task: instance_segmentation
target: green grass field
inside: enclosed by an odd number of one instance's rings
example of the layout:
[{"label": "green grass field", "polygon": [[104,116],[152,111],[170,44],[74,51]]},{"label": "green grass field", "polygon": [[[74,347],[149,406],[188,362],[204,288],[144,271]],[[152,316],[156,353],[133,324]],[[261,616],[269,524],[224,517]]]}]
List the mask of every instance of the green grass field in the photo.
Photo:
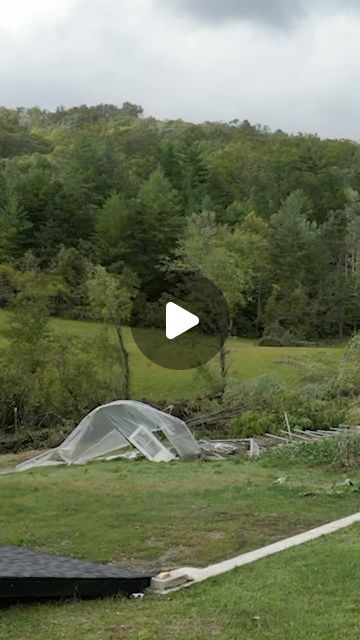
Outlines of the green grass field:
[{"label": "green grass field", "polygon": [[[247,551],[359,510],[359,492],[339,488],[341,482],[350,475],[356,487],[360,481],[360,471],[347,472],[298,466],[286,470],[259,462],[236,461],[159,464],[114,461],[80,467],[39,469],[19,474],[0,476],[0,544],[11,544],[98,561],[110,561],[141,568],[167,568],[186,565],[200,566]],[[0,637],[12,640],[37,640],[70,638],[74,640],[163,639],[263,639],[268,638],[298,640],[312,638],[358,640],[359,611],[357,590],[360,554],[359,526],[338,535],[298,548],[169,597],[147,597],[140,602],[118,598],[92,603],[66,603],[54,605],[18,606],[0,612]],[[3,467],[14,463],[14,456],[2,456],[0,463]],[[283,484],[276,484],[275,480],[286,473],[288,480]]]},{"label": "green grass field", "polygon": [[[270,373],[276,377],[288,381],[294,380],[296,376],[294,368],[281,362],[289,356],[299,358],[306,357],[316,359],[321,355],[328,354],[338,362],[343,352],[343,346],[330,346],[298,348],[259,347],[255,341],[244,339],[230,338],[227,344],[230,366],[229,375],[235,379],[246,380],[253,378],[265,373]],[[202,394],[207,388],[207,383],[196,370],[184,371],[177,371],[163,368],[152,363],[141,353],[134,342],[130,329],[124,328],[126,342],[130,355],[132,371],[132,394],[134,398],[162,399],[174,400],[195,397]],[[99,332],[100,328],[95,322],[65,320],[61,319],[51,319],[51,326],[55,331],[67,335],[72,335],[91,339]],[[3,309],[0,313],[0,331],[9,318],[9,314]],[[214,369],[218,366],[216,357],[211,365]]]},{"label": "green grass field", "polygon": [[[147,569],[171,568],[184,565],[202,566],[264,545],[355,512],[359,509],[360,470],[346,471],[305,466],[272,466],[264,461],[234,461],[154,464],[145,461],[96,463],[81,467],[35,469],[25,473],[0,476],[0,544],[18,545],[41,551]],[[359,640],[359,605],[357,589],[360,559],[359,526],[246,567],[171,596],[147,596],[142,601],[117,598],[100,601],[18,606],[0,610],[0,638],[6,640],[192,640],[239,640]],[[289,383],[296,380],[296,370],[284,362],[287,356],[317,358],[326,352],[336,361],[342,354],[342,347],[296,348],[260,348],[250,340],[232,339],[228,343],[231,377],[244,380],[268,373]],[[192,398],[206,391],[206,381],[193,371],[172,371],[153,365],[137,349],[129,329],[125,329],[126,342],[131,356],[134,397],[160,399]],[[57,333],[93,338],[100,329],[96,323],[52,319],[51,326]],[[19,455],[0,456],[0,468],[12,466],[19,460]],[[354,480],[354,488],[341,487],[346,476]],[[7,312],[0,312],[0,330],[8,318]],[[276,484],[276,479],[287,475],[285,484]]]},{"label": "green grass field", "polygon": [[[206,383],[199,375],[196,370],[188,371],[178,371],[165,369],[150,362],[139,350],[134,342],[130,329],[125,328],[125,337],[131,360],[133,375],[133,394],[137,397],[145,397],[157,399],[166,398],[174,399],[191,397],[201,394],[206,388]],[[255,341],[233,338],[228,341],[227,347],[229,351],[230,375],[235,378],[244,380],[253,378],[265,373],[271,373],[279,378],[288,379],[294,376],[294,370],[279,363],[279,359],[288,356],[317,358],[320,354],[331,353],[335,359],[339,359],[343,351],[343,347],[287,348],[259,347]],[[89,322],[69,321],[56,319],[52,321],[54,329],[60,332],[89,337],[93,336],[99,329],[96,323]],[[216,358],[212,363],[213,368],[218,367]]]},{"label": "green grass field", "polygon": [[231,640],[359,640],[359,598],[358,594],[360,553],[359,539],[360,527],[356,526],[348,530],[285,552],[170,596],[150,596],[140,600],[125,600],[119,597],[111,600],[30,606],[18,606],[7,612],[0,613],[0,635],[6,640]]}]

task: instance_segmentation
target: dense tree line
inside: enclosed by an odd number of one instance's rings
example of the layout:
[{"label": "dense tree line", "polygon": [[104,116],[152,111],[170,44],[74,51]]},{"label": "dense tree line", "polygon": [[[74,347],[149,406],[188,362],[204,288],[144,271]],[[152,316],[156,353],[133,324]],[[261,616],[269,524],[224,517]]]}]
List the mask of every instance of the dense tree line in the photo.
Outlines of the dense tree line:
[{"label": "dense tree line", "polygon": [[90,271],[99,265],[132,285],[154,276],[173,262],[202,270],[222,287],[231,307],[233,332],[238,335],[269,336],[269,340],[282,340],[284,335],[301,341],[344,337],[358,328],[360,317],[360,145],[349,140],[323,140],[314,135],[292,135],[239,121],[195,124],[180,121],[161,121],[145,116],[141,107],[126,102],[120,109],[113,105],[83,106],[50,112],[39,109],[0,109],[0,306],[11,306],[29,274],[36,273],[43,289],[49,291],[50,313],[85,318],[92,312],[87,283]]}]

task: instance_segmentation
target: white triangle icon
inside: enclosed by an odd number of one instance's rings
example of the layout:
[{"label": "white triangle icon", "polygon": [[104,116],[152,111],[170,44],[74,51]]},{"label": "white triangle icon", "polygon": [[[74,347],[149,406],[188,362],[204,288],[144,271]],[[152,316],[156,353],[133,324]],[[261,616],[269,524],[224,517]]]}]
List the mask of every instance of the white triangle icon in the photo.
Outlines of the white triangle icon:
[{"label": "white triangle icon", "polygon": [[170,302],[166,304],[166,337],[171,340],[186,332],[199,324],[200,321],[198,317],[174,303]]}]

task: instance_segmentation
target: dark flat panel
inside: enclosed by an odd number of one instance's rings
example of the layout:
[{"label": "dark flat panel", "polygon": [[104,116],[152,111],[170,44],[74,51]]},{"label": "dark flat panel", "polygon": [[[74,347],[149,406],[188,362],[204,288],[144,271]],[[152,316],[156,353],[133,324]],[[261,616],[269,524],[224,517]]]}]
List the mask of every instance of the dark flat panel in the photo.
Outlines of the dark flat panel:
[{"label": "dark flat panel", "polygon": [[111,565],[97,564],[70,558],[38,553],[21,548],[7,547],[0,547],[0,601],[32,600],[56,598],[69,598],[73,597],[86,598],[100,597],[118,594],[130,595],[137,592],[142,592],[150,585],[151,575],[121,568]]}]

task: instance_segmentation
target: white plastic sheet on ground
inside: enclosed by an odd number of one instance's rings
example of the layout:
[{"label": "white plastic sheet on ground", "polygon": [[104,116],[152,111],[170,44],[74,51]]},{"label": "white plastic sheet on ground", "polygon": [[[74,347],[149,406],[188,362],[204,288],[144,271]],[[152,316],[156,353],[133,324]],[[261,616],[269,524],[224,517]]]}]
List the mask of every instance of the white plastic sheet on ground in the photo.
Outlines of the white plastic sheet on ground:
[{"label": "white plastic sheet on ground", "polygon": [[200,447],[185,423],[173,416],[169,415],[141,402],[131,401],[116,401],[97,408],[87,415],[60,446],[23,463],[18,465],[15,470],[19,471],[29,469],[35,466],[44,466],[60,464],[83,464],[92,460],[100,459],[113,458],[126,452],[133,445],[148,459],[152,461],[171,461],[175,456],[163,442],[156,435],[164,435],[173,446],[180,458],[187,459],[197,458],[200,454]]}]

